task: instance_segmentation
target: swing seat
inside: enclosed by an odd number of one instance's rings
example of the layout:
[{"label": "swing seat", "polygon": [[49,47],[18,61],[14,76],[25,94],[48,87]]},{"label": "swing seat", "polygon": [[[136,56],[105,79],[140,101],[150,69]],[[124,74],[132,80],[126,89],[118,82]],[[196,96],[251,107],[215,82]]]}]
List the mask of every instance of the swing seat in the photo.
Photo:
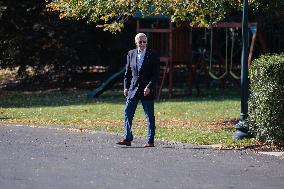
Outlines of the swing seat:
[{"label": "swing seat", "polygon": [[222,79],[227,75],[227,71],[220,76],[219,77],[214,74],[209,70],[209,74],[213,79],[218,80]]}]

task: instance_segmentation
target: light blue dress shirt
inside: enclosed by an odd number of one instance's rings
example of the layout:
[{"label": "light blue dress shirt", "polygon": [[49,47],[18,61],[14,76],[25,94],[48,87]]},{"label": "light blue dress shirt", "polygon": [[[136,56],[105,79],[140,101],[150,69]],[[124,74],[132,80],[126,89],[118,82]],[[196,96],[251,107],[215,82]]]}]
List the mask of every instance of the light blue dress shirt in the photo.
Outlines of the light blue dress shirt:
[{"label": "light blue dress shirt", "polygon": [[137,61],[137,65],[138,71],[140,71],[140,67],[141,69],[143,63],[146,50],[145,48],[144,51],[142,51],[138,49]]}]

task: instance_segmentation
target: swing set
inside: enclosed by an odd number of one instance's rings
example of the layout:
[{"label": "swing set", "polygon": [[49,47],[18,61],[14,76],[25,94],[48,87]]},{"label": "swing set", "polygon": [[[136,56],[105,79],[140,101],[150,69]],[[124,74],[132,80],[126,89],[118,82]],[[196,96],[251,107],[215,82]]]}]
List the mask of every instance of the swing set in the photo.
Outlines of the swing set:
[{"label": "swing set", "polygon": [[[192,60],[192,34],[194,29],[202,29],[199,27],[191,27],[186,23],[182,24],[181,26],[177,27],[167,19],[163,18],[151,19],[144,19],[137,19],[137,23],[136,32],[145,32],[148,36],[148,46],[153,50],[160,54],[160,60],[161,64],[160,77],[157,88],[157,98],[159,99],[162,94],[162,91],[167,91],[169,99],[173,96],[173,82],[183,83],[187,83],[188,87],[188,94],[191,94],[193,83],[196,74],[192,71],[194,66]],[[208,75],[215,80],[222,80],[228,75],[237,80],[241,78],[234,70],[234,61],[233,61],[236,39],[236,30],[242,28],[241,23],[235,22],[230,23],[219,23],[210,27],[210,38],[209,65],[204,65]],[[214,69],[218,68],[213,62],[217,62],[214,60],[213,43],[213,28],[221,29],[225,29],[226,40],[225,41],[225,58],[221,57],[221,53],[219,52],[220,56],[224,61],[222,66],[219,61],[219,69],[223,69],[222,74],[217,74]],[[257,23],[249,23],[249,27],[252,35],[250,43],[249,60],[249,64],[251,62],[257,31]],[[228,54],[229,45],[230,47],[230,59],[228,63]],[[188,70],[187,73],[188,76],[184,75],[186,72],[180,70]],[[205,63],[205,56],[203,56],[202,62]],[[230,46],[229,44],[229,37],[230,38]]]},{"label": "swing set", "polygon": [[[229,74],[230,75],[235,79],[239,80],[242,77],[233,72],[233,60],[235,43],[235,39],[236,35],[235,30],[240,28],[238,27],[235,28],[231,27],[226,27],[225,30],[226,35],[225,42],[225,59],[224,68],[225,72],[220,75],[215,74],[213,70],[212,57],[213,59],[213,27],[211,27],[210,30],[210,47],[209,64],[208,73],[211,78],[215,80],[220,80],[224,78],[225,76]],[[257,24],[255,23],[250,23],[249,27],[252,34],[252,38],[250,46],[250,53],[249,60],[249,64],[251,63],[251,59],[254,46],[255,42],[256,35],[257,29]],[[229,36],[229,32],[230,32],[231,45],[230,52],[230,60],[229,71],[228,68],[228,60]]]}]

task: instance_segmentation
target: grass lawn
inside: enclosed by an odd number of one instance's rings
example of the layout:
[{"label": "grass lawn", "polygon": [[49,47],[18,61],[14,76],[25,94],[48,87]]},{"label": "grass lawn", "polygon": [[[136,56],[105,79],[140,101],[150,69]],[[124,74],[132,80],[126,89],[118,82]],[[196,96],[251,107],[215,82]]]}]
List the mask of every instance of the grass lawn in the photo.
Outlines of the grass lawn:
[{"label": "grass lawn", "polygon": [[[98,130],[123,133],[123,112],[125,100],[122,95],[122,91],[116,90],[106,92],[97,99],[93,99],[87,98],[87,91],[56,91],[34,92],[14,92],[0,91],[0,123],[12,123],[33,125],[40,126],[57,126]],[[256,140],[252,139],[235,142],[232,140],[233,126],[236,123],[240,113],[240,98],[238,92],[229,90],[222,92],[214,90],[202,97],[185,97],[177,99],[163,100],[156,102],[155,107],[155,112],[157,128],[156,138],[163,140],[189,143],[196,144],[222,144],[225,146],[243,146],[257,144]],[[135,135],[142,136],[146,135],[145,115],[141,106],[139,104],[135,117],[133,125],[133,131]]]}]

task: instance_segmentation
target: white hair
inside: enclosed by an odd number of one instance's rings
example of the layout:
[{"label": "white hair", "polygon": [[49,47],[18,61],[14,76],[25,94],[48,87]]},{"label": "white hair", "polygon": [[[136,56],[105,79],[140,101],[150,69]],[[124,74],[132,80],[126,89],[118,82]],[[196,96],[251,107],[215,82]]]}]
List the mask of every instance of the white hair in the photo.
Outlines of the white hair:
[{"label": "white hair", "polygon": [[145,33],[139,33],[137,34],[136,34],[135,38],[135,42],[138,42],[140,37],[146,37],[147,40],[147,37]]}]

